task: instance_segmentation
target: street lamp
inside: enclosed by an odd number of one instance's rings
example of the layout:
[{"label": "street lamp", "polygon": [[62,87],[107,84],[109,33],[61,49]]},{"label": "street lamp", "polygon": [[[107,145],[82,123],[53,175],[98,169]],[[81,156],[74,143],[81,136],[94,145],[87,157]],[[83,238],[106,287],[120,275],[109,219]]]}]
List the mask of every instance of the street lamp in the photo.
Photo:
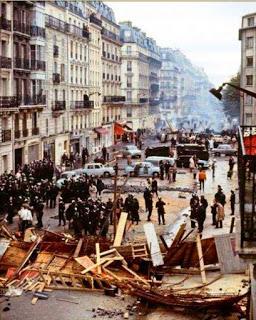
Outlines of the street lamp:
[{"label": "street lamp", "polygon": [[221,100],[222,98],[222,94],[221,92],[225,85],[228,85],[234,88],[243,93],[243,103],[242,107],[243,107],[242,113],[242,117],[241,121],[243,126],[244,124],[244,93],[246,93],[248,95],[254,97],[252,98],[256,98],[256,93],[240,87],[231,83],[224,83],[217,89],[213,88],[209,90],[210,93],[214,95],[217,99]]}]

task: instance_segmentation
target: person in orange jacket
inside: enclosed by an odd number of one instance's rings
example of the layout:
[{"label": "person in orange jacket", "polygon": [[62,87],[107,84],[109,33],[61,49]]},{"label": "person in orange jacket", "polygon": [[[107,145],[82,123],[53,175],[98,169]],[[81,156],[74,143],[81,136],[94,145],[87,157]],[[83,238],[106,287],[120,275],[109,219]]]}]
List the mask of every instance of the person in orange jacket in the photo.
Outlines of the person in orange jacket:
[{"label": "person in orange jacket", "polygon": [[206,178],[206,172],[202,169],[200,169],[199,176],[200,190],[203,190],[204,192],[204,185]]}]

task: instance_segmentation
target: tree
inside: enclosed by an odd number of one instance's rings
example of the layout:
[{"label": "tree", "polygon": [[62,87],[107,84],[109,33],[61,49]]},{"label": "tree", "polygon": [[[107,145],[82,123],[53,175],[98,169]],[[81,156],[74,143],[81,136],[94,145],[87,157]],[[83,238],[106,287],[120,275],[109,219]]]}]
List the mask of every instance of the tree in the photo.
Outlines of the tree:
[{"label": "tree", "polygon": [[[222,97],[223,105],[223,110],[225,114],[227,117],[240,119],[240,101],[241,95],[240,91],[228,85],[226,85],[224,90],[223,91],[223,99]],[[229,82],[235,85],[240,86],[240,73],[237,73],[237,75],[231,78]]]}]

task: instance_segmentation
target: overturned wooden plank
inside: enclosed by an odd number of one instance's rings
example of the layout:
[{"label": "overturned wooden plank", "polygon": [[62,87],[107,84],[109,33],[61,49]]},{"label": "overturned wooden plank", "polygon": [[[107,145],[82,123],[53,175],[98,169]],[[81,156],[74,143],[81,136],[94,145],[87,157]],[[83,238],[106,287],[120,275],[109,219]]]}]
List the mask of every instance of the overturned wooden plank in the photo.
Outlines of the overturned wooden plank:
[{"label": "overturned wooden plank", "polygon": [[99,243],[97,243],[95,244],[96,256],[96,263],[98,264],[97,268],[97,272],[100,274],[101,274],[101,269],[100,260],[101,262],[100,253],[100,248]]},{"label": "overturned wooden plank", "polygon": [[126,212],[122,212],[120,218],[118,222],[117,231],[116,233],[114,242],[113,247],[115,247],[120,246],[122,242],[123,236],[125,229],[128,213]]},{"label": "overturned wooden plank", "polygon": [[[86,269],[92,266],[94,266],[94,262],[87,256],[83,256],[81,257],[75,258],[76,262],[77,262]],[[91,272],[94,272],[92,273],[96,272],[96,269],[91,269]]]},{"label": "overturned wooden plank", "polygon": [[73,258],[77,258],[78,257],[82,247],[83,243],[83,238],[80,238],[74,253],[73,256]]},{"label": "overturned wooden plank", "polygon": [[178,238],[182,236],[184,232],[183,232],[186,226],[187,221],[189,216],[189,211],[188,213],[189,208],[187,208],[180,213],[180,215],[173,224],[168,225],[163,236],[163,238],[168,248],[170,248],[173,244],[175,242],[177,243]]},{"label": "overturned wooden plank", "polygon": [[199,259],[200,273],[201,273],[202,283],[205,284],[207,283],[206,275],[205,270],[204,261],[203,257],[202,246],[201,241],[200,234],[197,234],[196,240],[198,255]]},{"label": "overturned wooden plank", "polygon": [[164,264],[163,257],[160,248],[159,244],[155,230],[154,225],[151,223],[146,223],[143,225],[147,241],[148,248],[149,248],[152,261],[154,267],[159,266]]},{"label": "overturned wooden plank", "polygon": [[[46,285],[45,283],[41,283],[39,289],[38,288],[37,292],[42,292]],[[33,297],[31,301],[31,304],[34,305],[37,303],[38,299],[38,297]]]},{"label": "overturned wooden plank", "polygon": [[127,267],[128,266],[122,265],[123,268],[128,272],[134,276],[135,278],[136,279],[140,281],[146,285],[149,286],[148,282],[146,281],[148,280],[146,280],[141,277],[136,273],[132,270]]}]

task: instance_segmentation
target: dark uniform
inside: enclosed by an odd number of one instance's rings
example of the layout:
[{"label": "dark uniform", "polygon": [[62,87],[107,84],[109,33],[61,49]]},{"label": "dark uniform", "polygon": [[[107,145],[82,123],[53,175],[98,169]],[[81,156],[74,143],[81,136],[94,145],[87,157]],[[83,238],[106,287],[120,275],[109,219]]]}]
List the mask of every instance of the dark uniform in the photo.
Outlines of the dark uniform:
[{"label": "dark uniform", "polygon": [[159,199],[156,203],[156,207],[158,212],[158,221],[160,226],[161,222],[162,219],[162,223],[165,224],[165,220],[164,216],[165,212],[164,205],[165,207],[165,202],[161,200],[163,199],[160,198]]}]

